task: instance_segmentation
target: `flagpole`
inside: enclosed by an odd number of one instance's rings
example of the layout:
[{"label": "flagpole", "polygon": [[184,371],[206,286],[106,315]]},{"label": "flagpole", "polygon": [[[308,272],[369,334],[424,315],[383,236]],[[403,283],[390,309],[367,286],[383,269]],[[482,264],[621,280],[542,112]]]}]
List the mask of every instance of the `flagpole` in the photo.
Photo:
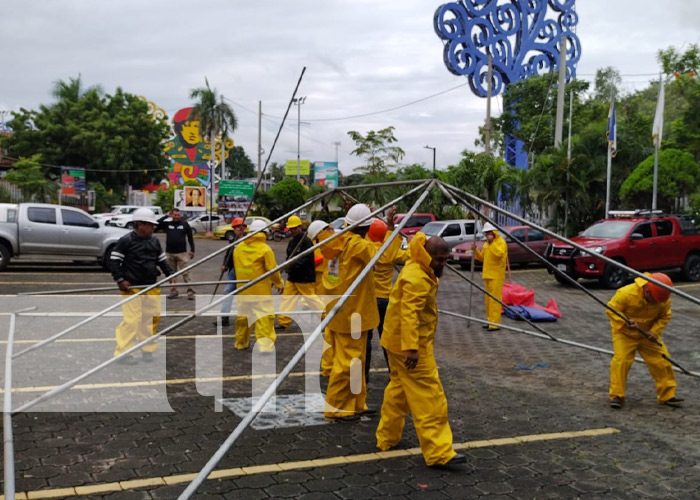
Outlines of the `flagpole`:
[{"label": "flagpole", "polygon": [[607,152],[607,171],[606,194],[605,213],[604,218],[607,218],[610,210],[610,201],[611,179],[611,159],[612,161],[611,148],[610,143],[608,143]]},{"label": "flagpole", "polygon": [[[662,130],[656,130],[656,137],[654,137],[655,151],[654,161],[653,180],[652,209],[653,210],[657,209],[657,193],[658,169],[659,151],[662,133]],[[661,103],[661,99],[663,90],[663,84],[662,75],[660,72],[659,83],[659,88],[657,100],[657,109],[655,119],[655,126],[660,123],[663,124],[663,103]],[[659,123],[659,105],[661,108],[661,118]]]}]

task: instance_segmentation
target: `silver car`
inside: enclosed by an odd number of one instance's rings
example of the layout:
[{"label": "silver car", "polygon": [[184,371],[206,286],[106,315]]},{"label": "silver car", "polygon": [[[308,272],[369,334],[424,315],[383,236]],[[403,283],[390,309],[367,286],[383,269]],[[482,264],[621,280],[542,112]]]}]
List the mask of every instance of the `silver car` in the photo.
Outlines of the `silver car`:
[{"label": "silver car", "polygon": [[452,220],[431,222],[422,227],[419,231],[423,233],[429,238],[433,236],[438,236],[443,238],[447,243],[450,249],[461,243],[473,241],[480,234],[481,226],[478,222],[473,219],[463,219],[459,220]]}]

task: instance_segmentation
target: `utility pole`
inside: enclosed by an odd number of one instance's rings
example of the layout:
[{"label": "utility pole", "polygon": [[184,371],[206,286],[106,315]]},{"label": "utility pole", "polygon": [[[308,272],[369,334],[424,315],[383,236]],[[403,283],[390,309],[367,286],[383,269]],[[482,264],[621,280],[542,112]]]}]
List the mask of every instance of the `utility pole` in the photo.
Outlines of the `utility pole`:
[{"label": "utility pole", "polygon": [[432,149],[433,153],[433,163],[432,167],[433,173],[433,178],[436,178],[436,147],[432,147],[427,145],[423,148],[428,149]]},{"label": "utility pole", "polygon": [[259,101],[258,120],[258,177],[262,176],[262,152],[263,154],[261,141],[262,115],[262,103],[263,102]]},{"label": "utility pole", "polygon": [[342,144],[338,141],[334,141],[336,142],[332,142],[332,146],[333,144],[335,148],[335,160],[337,166],[339,162],[339,146]]},{"label": "utility pole", "polygon": [[487,85],[487,107],[485,129],[485,153],[491,155],[491,110],[492,88],[492,78],[493,74],[492,55],[489,51],[488,58]]},{"label": "utility pole", "polygon": [[566,74],[566,56],[567,38],[561,38],[560,46],[559,71],[558,87],[555,130],[554,144],[555,148],[561,147],[563,135],[564,100],[565,96]]},{"label": "utility pole", "polygon": [[301,97],[299,98],[294,98],[293,103],[297,104],[298,112],[298,130],[297,153],[297,181],[300,182],[300,174],[301,170],[300,165],[300,123],[301,125],[300,116],[300,109],[302,104],[304,104],[306,97]]},{"label": "utility pole", "polygon": [[568,190],[570,178],[570,174],[569,171],[571,167],[571,153],[572,121],[573,99],[573,88],[570,88],[569,116],[568,131],[567,154],[567,170],[566,177],[567,183],[566,187],[565,204],[564,227],[564,236],[567,236],[566,231],[568,220],[569,207],[568,202],[568,197],[569,195]]}]

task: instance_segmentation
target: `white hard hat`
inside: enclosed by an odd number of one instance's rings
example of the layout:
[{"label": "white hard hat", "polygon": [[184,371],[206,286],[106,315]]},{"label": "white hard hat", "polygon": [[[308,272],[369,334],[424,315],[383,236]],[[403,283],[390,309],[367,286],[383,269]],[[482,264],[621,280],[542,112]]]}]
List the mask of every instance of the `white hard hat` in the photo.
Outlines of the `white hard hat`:
[{"label": "white hard hat", "polygon": [[144,222],[149,223],[154,225],[158,225],[158,222],[155,216],[154,212],[147,208],[139,208],[133,212],[132,217],[132,222]]},{"label": "white hard hat", "polygon": [[267,231],[265,222],[259,219],[257,219],[252,222],[249,227],[249,233],[253,233],[258,231],[261,230],[265,230],[266,233]]},{"label": "white hard hat", "polygon": [[307,233],[308,237],[312,240],[316,238],[320,232],[330,225],[328,223],[321,220],[316,220],[311,223],[308,228]]},{"label": "white hard hat", "polygon": [[367,217],[371,214],[371,210],[367,205],[363,204],[356,204],[349,209],[345,218],[347,224],[351,225],[365,218],[368,218],[362,222],[358,227],[367,227],[371,224],[371,220]]},{"label": "white hard hat", "polygon": [[482,230],[482,232],[495,231],[496,229],[497,228],[490,223],[491,222],[486,222],[483,227]]}]

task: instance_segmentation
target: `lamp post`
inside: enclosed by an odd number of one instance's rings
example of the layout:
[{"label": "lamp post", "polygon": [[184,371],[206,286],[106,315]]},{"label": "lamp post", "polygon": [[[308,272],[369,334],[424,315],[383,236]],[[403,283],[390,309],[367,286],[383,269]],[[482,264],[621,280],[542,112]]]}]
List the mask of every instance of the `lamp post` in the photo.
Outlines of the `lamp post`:
[{"label": "lamp post", "polygon": [[431,149],[433,152],[433,167],[432,165],[433,172],[433,176],[435,179],[436,175],[436,147],[431,147],[427,145],[423,148],[427,149]]},{"label": "lamp post", "polygon": [[298,129],[297,152],[297,181],[300,182],[300,171],[301,173],[300,164],[300,122],[301,124],[300,117],[300,111],[301,105],[305,103],[306,96],[302,97],[294,98],[293,103],[297,105],[298,113]]}]

